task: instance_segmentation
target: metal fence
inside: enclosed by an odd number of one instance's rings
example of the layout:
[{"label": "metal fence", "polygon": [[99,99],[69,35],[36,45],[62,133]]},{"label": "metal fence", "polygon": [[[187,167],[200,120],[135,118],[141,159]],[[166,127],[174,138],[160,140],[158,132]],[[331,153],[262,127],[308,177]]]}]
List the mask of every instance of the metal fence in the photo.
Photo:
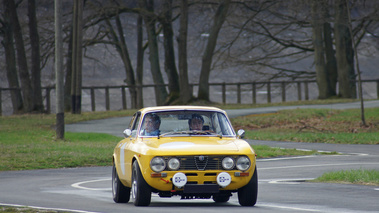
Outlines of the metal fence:
[{"label": "metal fence", "polygon": [[[318,91],[316,81],[267,81],[265,82],[252,82],[230,83],[210,83],[210,101],[225,104],[229,103],[246,104],[273,103],[280,102],[303,100],[313,100],[318,98]],[[130,86],[123,85],[119,86],[95,86],[82,88],[82,111],[98,111],[119,110],[131,108],[131,102],[128,90]],[[13,114],[10,95],[10,91],[15,90],[21,90],[18,88],[0,88],[0,115],[9,115]],[[377,80],[362,80],[363,94],[363,99],[379,99],[379,79]],[[168,87],[168,85],[141,85],[138,89],[142,90],[143,100],[143,106],[156,106],[154,88],[158,86],[163,86]],[[50,101],[55,99],[55,87],[43,87],[44,104],[47,113],[55,113],[55,101]],[[194,97],[198,88],[198,84],[190,84]]]}]

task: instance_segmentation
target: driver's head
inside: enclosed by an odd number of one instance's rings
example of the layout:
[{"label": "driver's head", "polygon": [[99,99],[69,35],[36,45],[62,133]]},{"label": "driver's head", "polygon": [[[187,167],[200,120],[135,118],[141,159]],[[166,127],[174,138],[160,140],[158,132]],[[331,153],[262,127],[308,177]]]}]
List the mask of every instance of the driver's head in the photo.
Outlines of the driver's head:
[{"label": "driver's head", "polygon": [[161,121],[159,116],[155,114],[148,114],[147,116],[146,114],[145,121],[145,129],[147,132],[151,132],[156,130],[159,129],[159,128]]},{"label": "driver's head", "polygon": [[204,120],[202,116],[198,114],[194,113],[196,114],[192,114],[192,115],[188,122],[189,124],[190,131],[191,130],[202,130],[204,122]]}]

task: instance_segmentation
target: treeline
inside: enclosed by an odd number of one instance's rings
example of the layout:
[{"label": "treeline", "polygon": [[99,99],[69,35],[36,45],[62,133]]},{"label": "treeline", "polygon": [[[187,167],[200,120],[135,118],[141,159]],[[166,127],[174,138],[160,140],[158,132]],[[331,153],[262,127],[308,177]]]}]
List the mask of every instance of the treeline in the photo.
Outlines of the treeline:
[{"label": "treeline", "polygon": [[[155,88],[155,96],[157,105],[181,103],[185,104],[197,99],[209,101],[209,83],[212,70],[221,69],[241,69],[251,71],[257,78],[261,77],[267,80],[279,80],[316,79],[321,99],[337,96],[345,98],[356,98],[355,80],[357,75],[354,65],[354,47],[358,47],[367,35],[376,38],[375,30],[378,23],[378,5],[375,0],[288,0],[248,0],[244,1],[220,0],[175,0],[83,0],[74,1],[64,0],[63,33],[65,64],[65,110],[80,114],[83,49],[96,45],[114,48],[123,64],[125,73],[125,83],[130,87],[144,84],[143,61],[149,60],[151,76],[156,85],[163,85],[166,76],[169,87],[159,86]],[[11,97],[14,113],[44,112],[41,86],[41,74],[47,63],[53,61],[54,49],[54,1],[46,0],[3,0],[0,12],[0,36],[2,47],[0,70],[5,70],[9,88],[21,88],[21,90],[11,90]],[[198,81],[199,85],[196,98],[192,96],[189,84],[188,56],[189,52],[201,58],[201,67]],[[194,53],[188,41],[194,39],[193,26],[204,30],[201,34],[206,40],[206,45],[199,51]],[[133,109],[143,106],[139,89],[129,89]],[[314,66],[308,69],[298,68],[289,68],[291,64],[304,60],[310,57],[314,57]],[[163,35],[163,45],[161,50],[158,40],[159,35]],[[136,46],[136,50],[131,57],[130,45]],[[136,39],[131,40],[126,34],[134,33]],[[158,56],[163,53],[163,62]]]}]

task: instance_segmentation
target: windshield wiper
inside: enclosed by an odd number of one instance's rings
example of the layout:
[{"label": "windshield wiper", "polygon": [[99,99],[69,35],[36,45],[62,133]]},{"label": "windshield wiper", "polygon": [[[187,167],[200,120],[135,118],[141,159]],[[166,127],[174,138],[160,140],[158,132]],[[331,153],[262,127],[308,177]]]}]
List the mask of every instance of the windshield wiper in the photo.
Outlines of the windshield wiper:
[{"label": "windshield wiper", "polygon": [[171,132],[167,132],[163,134],[158,135],[158,139],[161,137],[163,137],[167,135],[183,134],[191,134],[189,133],[193,131],[173,131]]},{"label": "windshield wiper", "polygon": [[163,134],[159,135],[158,134],[158,139],[160,139],[160,137],[163,137],[167,135],[175,135],[180,134],[197,135],[215,135],[219,137],[220,138],[222,138],[222,135],[220,134],[216,134],[215,132],[207,130],[190,130],[188,131],[177,131],[167,132]]}]

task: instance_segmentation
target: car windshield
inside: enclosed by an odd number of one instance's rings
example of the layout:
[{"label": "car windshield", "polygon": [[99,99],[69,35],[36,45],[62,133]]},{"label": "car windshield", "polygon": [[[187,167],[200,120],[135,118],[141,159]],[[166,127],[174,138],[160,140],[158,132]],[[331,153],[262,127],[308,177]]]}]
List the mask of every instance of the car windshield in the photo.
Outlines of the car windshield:
[{"label": "car windshield", "polygon": [[235,136],[235,134],[230,123],[225,114],[215,111],[207,111],[185,110],[178,110],[174,111],[165,111],[149,113],[145,114],[144,118],[140,127],[140,136],[156,136],[160,137],[171,136],[181,136],[185,135],[198,136]]}]

